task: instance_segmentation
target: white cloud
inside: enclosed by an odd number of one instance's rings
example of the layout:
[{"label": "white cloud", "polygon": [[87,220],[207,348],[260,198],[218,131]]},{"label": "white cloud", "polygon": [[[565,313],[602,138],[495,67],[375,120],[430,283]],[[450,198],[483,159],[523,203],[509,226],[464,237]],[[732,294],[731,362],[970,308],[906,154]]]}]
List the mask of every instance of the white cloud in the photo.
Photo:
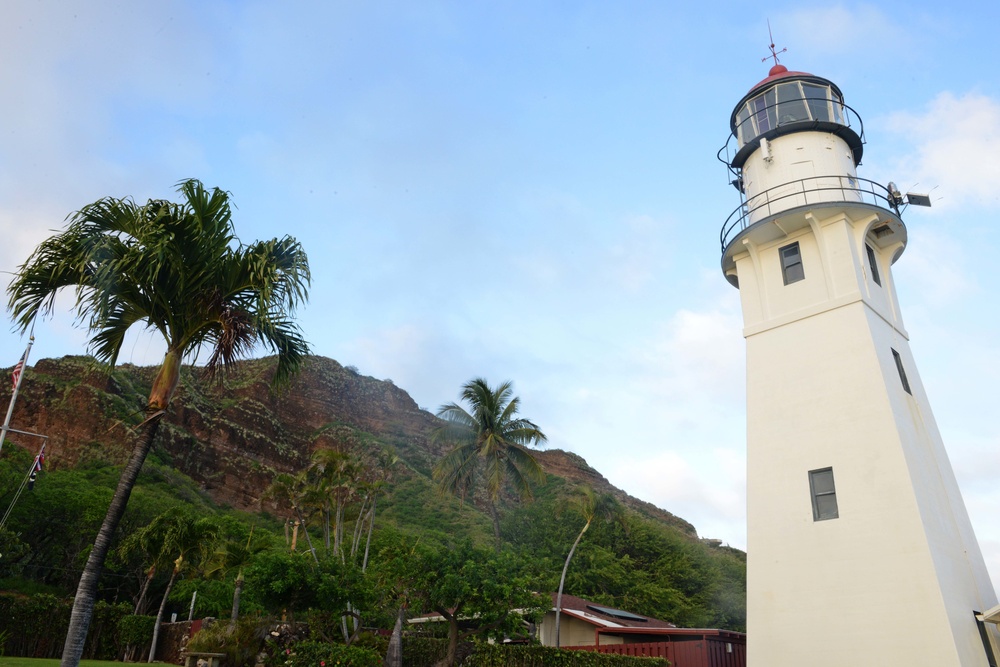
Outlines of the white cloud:
[{"label": "white cloud", "polygon": [[997,205],[1000,201],[997,185],[1000,180],[1000,163],[994,157],[1000,153],[1000,99],[970,92],[958,97],[949,91],[936,96],[923,112],[898,112],[890,115],[886,122],[887,130],[906,137],[908,143],[917,147],[900,158],[896,167],[901,183],[919,182],[923,190],[932,190],[933,207],[945,210],[971,205]]},{"label": "white cloud", "polygon": [[709,455],[693,460],[676,451],[668,450],[643,460],[641,465],[630,464],[622,460],[608,472],[610,479],[628,479],[631,493],[686,519],[693,524],[701,536],[717,537],[734,546],[745,548],[746,531],[745,478],[745,455],[743,450],[720,448],[711,449]]},{"label": "white cloud", "polygon": [[[807,60],[828,60],[833,56],[841,55],[851,57],[861,53],[871,59],[873,45],[878,45],[878,52],[887,54],[905,52],[912,47],[914,40],[900,26],[900,22],[873,5],[861,5],[851,8],[839,4],[795,11],[784,18],[777,18],[772,21],[774,37],[779,43],[783,38],[794,39],[799,38],[794,47],[794,52],[803,54]],[[777,48],[782,48],[782,44],[778,43]]]},{"label": "white cloud", "polygon": [[[954,235],[927,225],[913,225],[910,229],[910,238],[904,255],[893,268],[893,273],[898,283],[906,294],[920,295],[915,306],[924,309],[934,310],[954,302],[975,295],[977,284],[975,276],[970,274],[964,245],[957,240]],[[904,317],[911,311],[906,310]]]}]

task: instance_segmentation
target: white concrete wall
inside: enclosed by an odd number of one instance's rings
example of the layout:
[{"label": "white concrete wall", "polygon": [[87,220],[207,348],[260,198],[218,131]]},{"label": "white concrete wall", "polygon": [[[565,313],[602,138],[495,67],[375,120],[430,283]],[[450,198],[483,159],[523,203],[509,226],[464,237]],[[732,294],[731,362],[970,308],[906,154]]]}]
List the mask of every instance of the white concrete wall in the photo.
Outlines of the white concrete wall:
[{"label": "white concrete wall", "polygon": [[[889,240],[881,248],[866,232],[879,221],[869,210],[822,210],[787,224],[788,236],[747,243],[745,252],[736,257],[747,344],[748,494],[748,658],[750,667],[872,665],[987,666],[987,660],[972,612],[996,605],[994,593],[912,356],[896,303],[889,260],[900,249]],[[833,466],[840,518],[813,521],[808,471]],[[782,281],[778,248],[799,241],[806,279],[786,286]],[[871,281],[864,249],[866,238],[876,247],[882,287]],[[903,391],[891,350],[901,354],[913,395]]]},{"label": "white concrete wall", "polygon": [[[840,188],[848,185],[846,179],[817,177],[844,176],[856,177],[853,154],[846,142],[833,134],[817,132],[796,132],[767,141],[767,160],[763,149],[758,149],[746,160],[742,172],[748,207],[754,209],[768,201],[770,205],[751,214],[751,223],[775,213],[798,206],[826,201],[859,200],[857,195],[836,190],[817,190],[817,188]],[[800,194],[803,188],[799,180],[816,178],[804,185],[812,191],[804,195]]]},{"label": "white concrete wall", "polygon": [[[595,644],[595,626],[563,613],[560,616],[560,646],[589,646]],[[555,610],[546,612],[538,628],[539,641],[545,646],[555,646]],[[602,643],[621,643],[620,638],[608,637],[602,637]]]}]

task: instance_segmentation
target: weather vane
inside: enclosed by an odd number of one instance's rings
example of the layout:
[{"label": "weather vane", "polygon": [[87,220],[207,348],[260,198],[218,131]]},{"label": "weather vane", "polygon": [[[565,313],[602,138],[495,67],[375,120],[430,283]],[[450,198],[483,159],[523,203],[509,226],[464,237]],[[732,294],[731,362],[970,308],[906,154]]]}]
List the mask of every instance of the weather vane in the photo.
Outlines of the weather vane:
[{"label": "weather vane", "polygon": [[776,51],[770,24],[769,19],[767,20],[769,33],[770,43],[769,47],[772,55],[762,58],[762,62],[764,62],[769,58],[773,58],[776,66],[779,64],[778,54],[786,52],[788,48],[782,48],[781,51]]}]

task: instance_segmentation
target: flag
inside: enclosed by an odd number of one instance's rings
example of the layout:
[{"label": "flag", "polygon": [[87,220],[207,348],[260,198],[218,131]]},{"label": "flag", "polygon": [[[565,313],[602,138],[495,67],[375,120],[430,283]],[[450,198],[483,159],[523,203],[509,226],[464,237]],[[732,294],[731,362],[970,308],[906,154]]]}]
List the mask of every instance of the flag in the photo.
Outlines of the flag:
[{"label": "flag", "polygon": [[12,373],[13,388],[17,388],[20,376],[26,363],[28,354],[30,349],[30,344],[19,361],[15,366]]},{"label": "flag", "polygon": [[35,458],[28,481],[28,491],[32,490],[37,477],[38,472],[42,471],[42,467],[45,457],[45,444],[43,444],[38,454]]}]

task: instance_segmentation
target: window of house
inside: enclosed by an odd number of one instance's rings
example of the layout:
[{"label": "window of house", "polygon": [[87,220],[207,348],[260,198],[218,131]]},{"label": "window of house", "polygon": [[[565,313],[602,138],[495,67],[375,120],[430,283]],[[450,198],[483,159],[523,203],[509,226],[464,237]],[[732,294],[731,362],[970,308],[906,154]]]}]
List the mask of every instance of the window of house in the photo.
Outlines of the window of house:
[{"label": "window of house", "polygon": [[779,249],[784,284],[787,285],[804,279],[804,272],[800,252],[799,243],[796,242]]},{"label": "window of house", "polygon": [[877,284],[881,286],[880,278],[877,266],[877,262],[875,253],[872,247],[866,244],[866,248],[869,267],[873,281]]},{"label": "window of house", "polygon": [[912,394],[903,365],[900,354],[894,349],[891,350],[898,371],[903,388],[907,393]]},{"label": "window of house", "polygon": [[809,479],[814,521],[818,521],[839,518],[838,509],[832,467],[809,471]]}]

